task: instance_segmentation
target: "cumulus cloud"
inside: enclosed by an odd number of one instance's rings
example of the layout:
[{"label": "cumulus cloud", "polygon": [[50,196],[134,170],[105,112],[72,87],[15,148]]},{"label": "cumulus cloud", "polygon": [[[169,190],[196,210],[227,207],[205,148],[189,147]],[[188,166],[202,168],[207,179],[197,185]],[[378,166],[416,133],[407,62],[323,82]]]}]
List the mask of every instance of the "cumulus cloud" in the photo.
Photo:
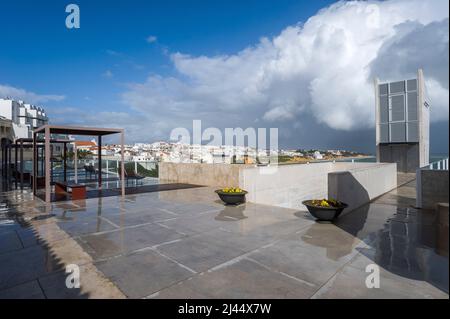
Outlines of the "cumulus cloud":
[{"label": "cumulus cloud", "polygon": [[151,35],[147,37],[146,40],[148,43],[153,43],[157,41],[157,37],[153,35]]},{"label": "cumulus cloud", "polygon": [[272,38],[263,38],[257,43],[231,55],[206,56],[194,56],[184,53],[171,53],[174,72],[172,76],[151,75],[144,83],[131,83],[122,97],[124,102],[135,110],[148,115],[148,126],[155,125],[162,131],[178,126],[187,125],[193,119],[201,119],[217,127],[234,126],[253,126],[256,120],[259,125],[278,126],[289,129],[297,128],[312,120],[318,125],[324,125],[332,129],[347,131],[365,129],[374,125],[374,101],[373,78],[377,76],[384,80],[399,79],[415,75],[418,67],[423,67],[428,81],[430,98],[433,102],[433,119],[448,119],[448,0],[393,0],[389,1],[350,1],[340,2],[323,9],[304,23],[286,27],[280,34]]},{"label": "cumulus cloud", "polygon": [[379,75],[383,75],[383,80],[388,81],[405,78],[414,78],[416,75],[415,69],[422,68],[425,72],[427,94],[432,106],[431,116],[433,121],[443,120],[448,119],[449,83],[449,18],[439,21],[423,25],[417,22],[410,21],[400,24],[395,27],[397,33],[393,37],[386,41],[380,49],[376,59],[371,63],[371,71],[373,76]]},{"label": "cumulus cloud", "polygon": [[12,86],[0,84],[0,98],[5,98],[7,97],[22,100],[28,103],[32,103],[36,104],[49,102],[52,101],[61,101],[65,99],[65,96],[61,95],[44,95],[38,94],[28,91],[24,89],[18,88]]}]

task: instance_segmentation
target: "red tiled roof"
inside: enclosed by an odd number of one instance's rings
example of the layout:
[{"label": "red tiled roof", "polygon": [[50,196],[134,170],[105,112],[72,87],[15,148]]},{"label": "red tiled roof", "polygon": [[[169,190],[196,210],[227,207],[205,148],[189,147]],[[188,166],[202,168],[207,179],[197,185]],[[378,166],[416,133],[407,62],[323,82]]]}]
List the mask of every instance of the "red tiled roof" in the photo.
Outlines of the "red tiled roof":
[{"label": "red tiled roof", "polygon": [[97,144],[91,141],[75,141],[75,145],[78,147],[82,146],[87,147],[95,147],[96,145]]}]

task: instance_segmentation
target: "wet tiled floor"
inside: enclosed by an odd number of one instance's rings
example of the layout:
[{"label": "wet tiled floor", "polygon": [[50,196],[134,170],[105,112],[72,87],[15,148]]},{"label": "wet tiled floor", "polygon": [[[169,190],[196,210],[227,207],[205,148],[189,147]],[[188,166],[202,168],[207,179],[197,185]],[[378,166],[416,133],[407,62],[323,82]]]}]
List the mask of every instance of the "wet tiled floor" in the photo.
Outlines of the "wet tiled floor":
[{"label": "wet tiled floor", "polygon": [[[414,181],[355,211],[342,216],[336,224],[318,224],[306,212],[249,203],[236,207],[224,207],[211,188],[203,187],[133,195],[54,203],[47,205],[27,192],[13,191],[0,193],[0,298],[287,298],[448,298],[448,220],[441,223],[435,213],[416,210],[411,207],[414,203]],[[65,269],[68,264],[77,264],[80,268],[81,287],[69,289],[65,284],[67,276]],[[368,289],[365,284],[368,274],[365,267],[370,264],[380,265],[380,288]]]}]

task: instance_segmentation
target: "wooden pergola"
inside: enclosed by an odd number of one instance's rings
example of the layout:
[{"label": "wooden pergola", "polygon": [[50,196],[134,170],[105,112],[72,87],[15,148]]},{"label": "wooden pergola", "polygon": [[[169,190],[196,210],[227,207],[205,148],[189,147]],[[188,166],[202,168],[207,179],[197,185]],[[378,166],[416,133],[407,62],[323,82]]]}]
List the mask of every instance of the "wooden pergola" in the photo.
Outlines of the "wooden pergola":
[{"label": "wooden pergola", "polygon": [[[8,178],[10,175],[10,165],[12,164],[11,157],[12,150],[14,149],[15,153],[14,168],[15,185],[17,189],[18,183],[20,181],[20,188],[23,189],[24,181],[24,149],[32,149],[34,144],[32,138],[19,138],[12,143],[5,146],[4,154],[7,154],[3,156],[5,163],[1,163]],[[73,142],[71,140],[63,139],[51,139],[50,144],[65,144]],[[36,146],[38,149],[44,147],[44,140],[42,139],[36,141]],[[66,168],[63,173],[66,174]],[[64,149],[66,152],[66,147]],[[64,152],[64,157],[66,154]],[[17,164],[20,163],[20,166]]]},{"label": "wooden pergola", "polygon": [[[120,175],[122,196],[125,196],[124,155],[124,129],[82,127],[51,125],[44,125],[35,130],[33,134],[33,177],[33,192],[36,196],[37,183],[36,178],[38,169],[37,144],[43,138],[37,138],[38,134],[44,134],[43,142],[44,140],[45,176],[45,202],[51,202],[51,169],[50,165],[51,153],[50,147],[51,141],[51,134],[53,134],[87,136],[96,136],[98,140],[98,187],[101,191],[102,185],[102,156],[101,152],[102,142],[102,137],[107,135],[116,134],[120,134],[121,146],[121,166]],[[77,156],[76,158],[77,149],[74,150],[75,156],[74,166],[75,170],[75,182],[77,182]],[[64,173],[67,170],[67,157],[64,156]],[[67,152],[67,146],[64,142],[64,155]],[[64,182],[67,182],[67,176],[64,174]]]}]

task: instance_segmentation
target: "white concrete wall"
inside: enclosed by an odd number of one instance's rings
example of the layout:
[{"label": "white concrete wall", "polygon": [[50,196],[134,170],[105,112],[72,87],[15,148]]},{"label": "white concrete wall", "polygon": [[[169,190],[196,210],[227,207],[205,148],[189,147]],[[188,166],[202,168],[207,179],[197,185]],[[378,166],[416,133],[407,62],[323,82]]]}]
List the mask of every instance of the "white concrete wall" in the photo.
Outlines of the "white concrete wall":
[{"label": "white concrete wall", "polygon": [[[159,163],[159,177],[160,181],[186,183],[218,187],[234,187],[238,186],[248,191],[247,201],[262,204],[306,210],[301,201],[309,199],[318,199],[332,197],[348,203],[353,209],[391,190],[397,186],[397,172],[395,163],[354,163],[348,162],[281,165],[266,167],[257,167],[253,165],[172,163]],[[356,185],[360,185],[365,191],[360,193],[368,195],[362,197],[354,192]],[[330,175],[332,184],[330,187]]]},{"label": "white concrete wall", "polygon": [[2,116],[6,118],[6,119],[13,120],[12,107],[12,102],[11,100],[1,99],[0,97],[0,116]]},{"label": "white concrete wall", "polygon": [[397,169],[395,163],[376,163],[363,167],[355,167],[329,173],[328,176],[328,196],[348,204],[349,206],[345,212],[349,212],[359,207],[391,190],[397,188]]},{"label": "white concrete wall", "polygon": [[327,197],[327,173],[333,170],[333,163],[315,163],[313,164],[283,165],[279,165],[272,175],[270,173],[274,167],[258,167],[248,168],[241,171],[239,186],[249,192],[247,196],[247,201],[263,204],[292,208],[305,207],[300,203],[304,200],[314,198],[323,198]]},{"label": "white concrete wall", "polygon": [[[346,211],[350,211],[397,187],[397,171],[395,163],[362,163],[339,162],[335,163],[321,163],[290,165],[280,165],[274,174],[264,174],[264,170],[271,169],[263,167],[241,169],[239,186],[248,191],[247,200],[251,202],[297,209],[307,209],[300,203],[304,200],[310,199],[333,198],[346,202],[350,207]],[[355,192],[357,184],[365,191]]]}]

